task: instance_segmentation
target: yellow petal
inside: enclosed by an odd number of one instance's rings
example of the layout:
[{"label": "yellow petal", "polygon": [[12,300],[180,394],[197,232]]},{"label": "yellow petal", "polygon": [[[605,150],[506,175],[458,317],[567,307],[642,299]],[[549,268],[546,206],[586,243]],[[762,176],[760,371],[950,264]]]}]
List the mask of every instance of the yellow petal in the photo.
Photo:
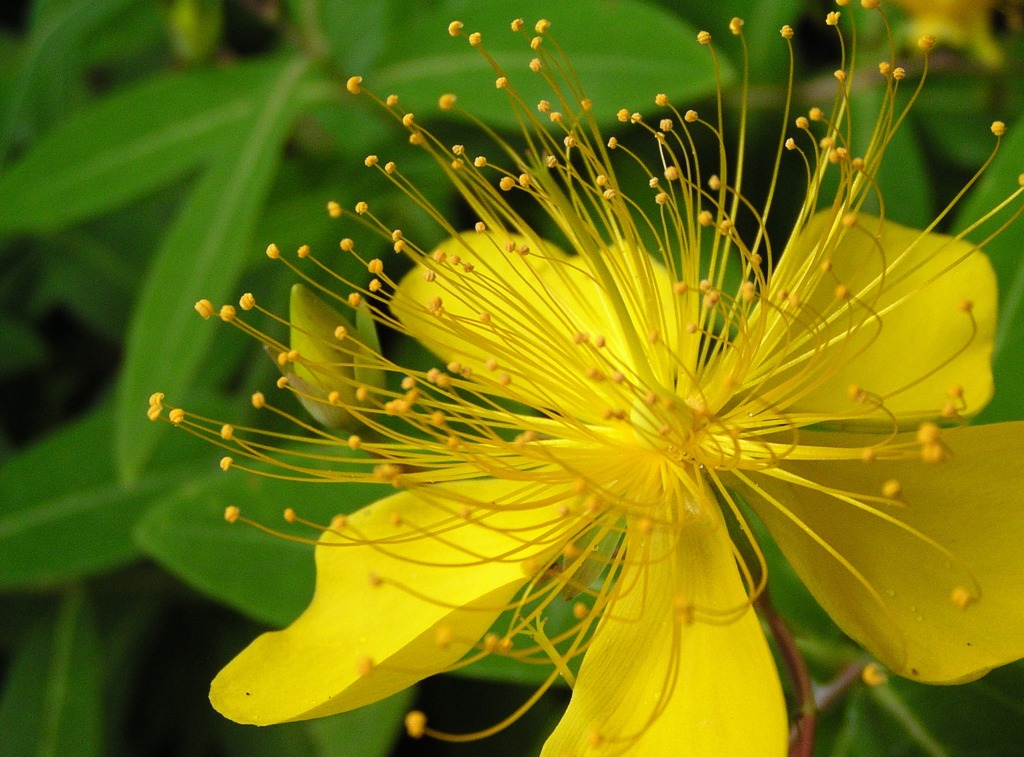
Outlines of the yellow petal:
[{"label": "yellow petal", "polygon": [[212,684],[210,697],[215,708],[233,721],[262,725],[330,715],[377,701],[447,667],[466,655],[528,578],[522,562],[549,552],[559,518],[551,503],[527,507],[546,492],[511,482],[483,480],[406,491],[379,501],[353,514],[339,533],[326,532],[316,550],[317,578],[315,595],[309,608],[287,629],[261,635],[220,672]]},{"label": "yellow petal", "polygon": [[[786,709],[775,666],[757,618],[748,601],[724,526],[698,536],[675,537],[627,533],[627,562],[618,586],[629,588],[608,608],[582,664],[567,712],[543,749],[542,756],[631,754],[653,757],[714,755],[770,757],[785,754],[788,734]],[[706,616],[708,610],[738,610],[727,621],[711,622]],[[691,602],[695,612],[691,618],[686,611]]]},{"label": "yellow petal", "polygon": [[[679,333],[675,320],[669,276],[663,267],[651,261],[645,281],[636,281],[630,292],[616,292],[616,303],[580,257],[572,258],[552,244],[532,242],[519,235],[467,233],[444,242],[433,254],[429,263],[420,263],[400,283],[391,307],[407,331],[446,361],[456,361],[471,369],[480,381],[507,374],[510,381],[499,393],[541,407],[571,408],[576,418],[592,420],[616,400],[617,388],[608,380],[616,369],[628,377],[636,373],[634,354],[640,349],[645,366],[654,362],[647,353],[656,349],[647,339],[647,329],[657,329],[666,339]],[[676,361],[665,359],[661,363],[676,370]],[[529,246],[527,255],[517,251]]]},{"label": "yellow petal", "polygon": [[[812,593],[845,631],[896,672],[924,682],[954,682],[974,678],[993,667],[1024,656],[1024,473],[1024,423],[961,428],[942,435],[953,457],[937,465],[914,461],[783,462],[779,475],[800,476],[818,490],[758,474],[753,480],[777,505],[755,496],[749,500]],[[899,492],[899,501],[856,506],[841,495],[881,498],[885,489]],[[835,435],[844,440],[868,445],[872,437]],[[817,434],[817,442],[831,435]]]},{"label": "yellow petal", "polygon": [[[823,213],[813,218],[795,243],[788,248],[780,266],[778,281],[797,293],[804,305],[801,323],[818,322],[815,337],[794,345],[793,354],[815,355],[814,375],[826,377],[789,409],[835,416],[852,413],[890,428],[893,414],[904,427],[939,416],[950,399],[951,388],[962,387],[966,407],[960,408],[963,415],[972,415],[986,405],[992,396],[991,354],[996,322],[996,280],[988,259],[969,244],[941,234],[926,233],[863,215],[855,226],[836,238],[827,234],[832,215]],[[855,386],[884,400],[886,412],[870,412],[871,403],[858,405],[850,390]],[[842,285],[852,295],[846,302],[836,296],[836,291]],[[841,337],[835,344],[823,349],[826,340]],[[964,311],[966,300],[974,304],[971,314]],[[832,319],[828,326],[821,325],[821,314]],[[829,273],[821,272],[821,262],[831,266]]]}]

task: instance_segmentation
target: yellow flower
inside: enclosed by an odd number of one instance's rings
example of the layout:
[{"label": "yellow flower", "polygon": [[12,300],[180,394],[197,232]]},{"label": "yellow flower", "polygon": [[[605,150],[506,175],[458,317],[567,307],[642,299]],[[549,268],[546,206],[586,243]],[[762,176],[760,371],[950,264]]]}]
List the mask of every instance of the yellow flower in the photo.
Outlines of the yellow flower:
[{"label": "yellow flower", "polygon": [[979,60],[989,65],[997,65],[1003,60],[1003,52],[992,32],[992,13],[1003,4],[1000,0],[896,0],[896,4],[903,8],[910,17],[911,21],[908,31],[909,38],[914,41],[925,35],[936,38],[940,43],[972,50]]},{"label": "yellow flower", "polygon": [[[655,169],[632,147],[600,137],[587,101],[541,21],[535,26],[533,71],[551,86],[552,100],[526,104],[497,63],[496,72],[524,126],[525,155],[497,141],[498,155],[473,157],[462,147],[447,148],[390,97],[379,101],[433,157],[478,219],[475,230],[461,233],[423,199],[395,164],[365,159],[437,220],[451,238],[427,252],[359,203],[353,216],[332,203],[329,212],[368,224],[415,265],[396,282],[381,259],[360,256],[374,279],[335,294],[340,307],[366,308],[380,324],[416,338],[440,357],[434,368],[404,367],[382,356],[371,340],[302,313],[325,311],[307,301],[292,317],[306,347],[280,345],[227,306],[219,315],[266,341],[295,375],[330,377],[303,400],[338,407],[365,428],[361,437],[315,432],[319,455],[273,457],[257,432],[222,428],[174,409],[168,417],[233,449],[225,468],[277,462],[290,477],[391,483],[398,492],[323,528],[316,550],[317,586],[311,605],[290,627],[260,636],[216,677],[210,695],[216,709],[235,721],[264,725],[328,715],[372,703],[427,677],[492,655],[550,664],[551,676],[537,695],[562,676],[574,688],[567,712],[545,746],[544,755],[785,754],[788,716],[775,666],[752,603],[764,590],[765,566],[736,493],[741,491],[816,597],[842,628],[895,673],[928,683],[965,681],[1023,655],[1024,512],[1005,503],[1024,483],[1020,453],[1024,423],[967,428],[964,421],[989,401],[997,284],[985,255],[964,238],[913,230],[867,212],[882,154],[903,114],[895,105],[903,71],[883,65],[885,96],[873,135],[853,138],[846,121],[854,72],[840,70],[829,110],[812,109],[756,169],[777,172],[782,159],[807,162],[807,186],[772,188],[805,196],[789,237],[772,238],[765,227],[771,201],[756,208],[742,194],[742,169],[726,163],[722,123],[655,97],[655,114],[619,113],[661,156]],[[619,185],[612,156],[645,170],[650,193],[629,194]],[[694,141],[711,135],[722,150],[713,176],[695,163]],[[548,628],[546,616],[565,597],[573,604],[569,629]],[[409,733],[436,735],[423,712],[408,717]],[[358,378],[369,367],[389,375],[386,383]],[[154,395],[151,417],[163,415],[162,396]],[[538,210],[554,244],[536,231]],[[375,97],[354,77],[350,91]],[[342,250],[361,255],[348,238]]]}]

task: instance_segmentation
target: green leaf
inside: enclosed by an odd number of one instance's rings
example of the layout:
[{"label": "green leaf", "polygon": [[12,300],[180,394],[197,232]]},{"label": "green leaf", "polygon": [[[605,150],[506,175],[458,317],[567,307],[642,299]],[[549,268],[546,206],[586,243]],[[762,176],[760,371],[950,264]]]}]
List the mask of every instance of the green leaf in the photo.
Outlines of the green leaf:
[{"label": "green leaf", "polygon": [[230,146],[196,185],[155,259],[132,322],[117,401],[116,459],[120,474],[128,481],[138,476],[156,445],[160,427],[147,422],[144,411],[146,398],[155,390],[165,391],[172,402],[180,401],[201,368],[214,333],[214,324],[204,323],[191,310],[191,304],[204,295],[219,304],[231,298],[249,250],[249,235],[271,185],[280,157],[281,146],[302,102],[304,90],[301,84],[310,66],[303,58],[276,59],[259,91],[258,106],[244,125],[238,127]]},{"label": "green leaf", "polygon": [[[991,403],[978,418],[978,422],[989,422],[1024,419],[1024,394],[1019,390],[1020,366],[1024,364],[1024,258],[1021,254],[1021,234],[1024,227],[1019,219],[989,242],[984,240],[1021,211],[1024,201],[1019,197],[970,234],[969,239],[983,244],[997,274],[1000,302],[1000,318],[995,341],[993,359],[996,393]],[[1020,187],[1018,179],[1024,160],[1024,122],[1005,137],[1000,151],[977,187],[957,211],[954,224],[955,231],[963,231],[998,206]]]},{"label": "green leaf", "polygon": [[416,688],[410,688],[385,699],[354,711],[301,723],[293,723],[258,729],[222,721],[219,732],[226,757],[252,757],[256,755],[271,755],[275,757],[387,757],[403,732],[403,719],[413,704]]},{"label": "green leaf", "polygon": [[73,2],[35,3],[31,27],[21,57],[19,70],[10,88],[0,98],[0,167],[4,164],[19,128],[31,132],[35,129],[33,108],[39,110],[45,97],[52,109],[67,109],[67,91],[73,79],[80,74],[79,55],[81,45],[89,35],[112,17],[123,11],[139,0],[78,0]]},{"label": "green leaf", "polygon": [[161,75],[106,98],[51,131],[0,177],[0,233],[38,232],[60,228],[119,207],[170,182],[224,152],[240,148],[236,140],[265,112],[267,91],[288,66],[280,59],[241,64],[220,70]]},{"label": "green leaf", "polygon": [[4,327],[0,334],[0,355],[3,355],[3,360],[0,364],[0,379],[7,378],[20,372],[39,366],[45,359],[46,351],[42,341],[31,327],[19,321],[8,315],[3,315]]},{"label": "green leaf", "polygon": [[[382,95],[397,93],[404,108],[418,113],[437,110],[439,96],[449,92],[459,96],[459,105],[487,123],[503,127],[518,127],[519,121],[504,92],[494,87],[495,72],[481,54],[463,38],[453,39],[445,32],[450,21],[457,19],[465,23],[465,32],[482,32],[485,51],[502,67],[529,107],[543,98],[552,99],[552,93],[541,77],[529,70],[528,63],[535,55],[526,36],[509,31],[509,22],[519,15],[527,20],[526,32],[540,17],[552,20],[548,49],[554,53],[554,39],[563,48],[588,97],[593,100],[595,117],[602,121],[614,121],[617,108],[653,107],[654,95],[664,92],[677,102],[714,93],[717,84],[709,51],[696,42],[697,30],[670,13],[637,0],[578,0],[572,3],[555,4],[541,0],[524,0],[511,8],[505,4],[450,0],[429,13],[403,15],[395,31],[395,40],[364,84]],[[733,78],[731,68],[720,58],[723,81]],[[652,66],[651,51],[657,51],[657,63]]]},{"label": "green leaf", "polygon": [[32,619],[26,625],[22,642],[12,657],[0,706],[0,757],[59,757],[72,754],[81,757],[104,754],[102,729],[103,657],[91,605],[83,592],[77,590],[68,594],[53,611]]},{"label": "green leaf", "polygon": [[320,534],[306,527],[288,527],[282,519],[282,511],[290,505],[305,519],[327,524],[337,512],[348,512],[394,491],[388,486],[351,483],[320,483],[299,484],[233,470],[187,479],[179,490],[156,505],[139,524],[135,535],[141,549],[188,584],[260,621],[279,626],[289,623],[306,607],[313,593],[313,546],[271,536],[243,523],[227,524],[222,516],[227,505],[241,506],[243,514],[264,525],[287,528],[287,533],[314,541]]},{"label": "green leaf", "polygon": [[404,717],[413,704],[415,688],[410,688],[385,699],[360,709],[328,718],[311,721],[305,724],[305,728],[314,745],[313,753],[318,757],[332,757],[336,755],[359,755],[363,757],[387,757],[402,732]]},{"label": "green leaf", "polygon": [[893,757],[958,757],[972,755],[989,757],[1017,755],[1024,740],[1024,705],[1019,698],[1024,682],[1024,668],[1019,663],[994,671],[976,682],[955,686],[929,686],[895,677],[878,687],[856,687],[839,711],[827,715],[822,724],[822,737],[816,754],[840,756],[884,753]]},{"label": "green leaf", "polygon": [[175,446],[162,449],[161,466],[130,484],[118,483],[112,462],[113,412],[104,407],[9,460],[0,472],[0,590],[49,586],[123,565],[139,555],[130,535],[136,519],[155,497],[177,487],[188,468],[185,455],[203,449],[183,437],[174,440]]}]

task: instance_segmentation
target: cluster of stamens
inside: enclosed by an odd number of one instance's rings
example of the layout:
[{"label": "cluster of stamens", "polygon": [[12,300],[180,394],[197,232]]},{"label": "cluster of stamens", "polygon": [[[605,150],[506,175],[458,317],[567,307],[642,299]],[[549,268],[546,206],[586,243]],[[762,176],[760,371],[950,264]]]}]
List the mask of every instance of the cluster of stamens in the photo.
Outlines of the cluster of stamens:
[{"label": "cluster of stamens", "polygon": [[[300,432],[238,426],[164,407],[162,393],[150,398],[149,418],[167,420],[226,450],[220,466],[298,480],[370,482],[423,493],[438,485],[490,477],[539,485],[518,507],[559,505],[550,526],[520,560],[528,579],[502,627],[481,639],[460,666],[494,654],[555,667],[544,689],[560,677],[569,681],[601,615],[616,599],[615,580],[647,531],[682,531],[702,521],[715,500],[744,520],[721,476],[773,468],[797,449],[806,426],[843,426],[880,418],[891,427],[868,446],[831,449],[832,460],[918,459],[938,464],[949,456],[938,422],[961,423],[968,404],[963,387],[953,384],[912,438],[871,386],[850,385],[841,410],[805,410],[800,402],[858,358],[882,329],[879,307],[898,259],[879,249],[878,278],[858,285],[837,275],[832,257],[848,233],[876,231],[862,220],[881,156],[903,114],[895,97],[905,69],[882,62],[886,98],[866,154],[853,155],[846,111],[854,70],[844,59],[830,112],[814,107],[783,128],[772,162],[772,187],[761,211],[742,194],[743,165],[726,163],[722,123],[656,95],[656,117],[622,108],[617,119],[655,145],[661,164],[652,167],[635,139],[600,136],[591,102],[558,75],[568,64],[548,40],[549,22],[537,22],[532,37],[519,19],[511,29],[526,36],[534,56],[527,67],[551,86],[551,98],[527,104],[477,35],[452,22],[449,34],[466,38],[489,62],[524,125],[525,154],[499,142],[498,149],[511,164],[444,144],[399,104],[398,96],[378,97],[352,76],[347,91],[372,99],[409,134],[409,143],[433,156],[446,179],[478,216],[470,233],[456,228],[419,192],[398,163],[369,154],[363,162],[437,221],[451,242],[433,251],[388,224],[363,200],[350,210],[330,201],[328,214],[373,229],[387,248],[417,264],[425,299],[408,295],[398,258],[364,255],[350,237],[340,241],[340,253],[357,259],[368,281],[339,275],[328,255],[303,246],[291,258],[272,244],[266,251],[345,317],[323,329],[266,312],[248,292],[236,306],[197,302],[202,318],[217,317],[263,343],[284,374],[276,385],[331,418],[332,428],[304,420],[257,391],[252,408],[279,416]],[[806,198],[797,226],[806,226],[820,205],[824,176],[835,174],[839,187],[820,241],[799,270],[785,269],[765,226],[785,154],[797,155],[805,170]],[[422,369],[400,366],[351,324],[362,316],[398,334],[433,335],[427,346],[442,354],[448,344],[472,344],[477,353]],[[395,522],[395,540],[437,537],[475,512],[497,512],[508,503],[466,501],[461,507],[439,503],[442,527]],[[572,256],[554,249],[516,209],[524,201],[547,212]],[[612,152],[638,165],[646,174],[650,195],[631,197],[616,180]],[[725,622],[746,608],[702,608],[679,596],[678,623]],[[318,529],[332,546],[364,543],[341,516],[325,527],[301,520],[289,509],[285,520]],[[710,134],[723,156],[713,172],[702,173],[695,144]],[[922,382],[968,347],[976,330],[970,302],[959,305],[971,336],[940,364],[922,367]],[[298,331],[318,348],[314,358],[271,334],[274,324]],[[569,596],[573,621],[565,629],[545,630],[545,613]],[[899,507],[901,482],[890,480],[864,507]],[[411,735],[441,735],[416,711],[406,721]],[[747,572],[751,602],[763,587],[763,564]],[[301,266],[313,266],[333,277],[334,287],[323,286]],[[966,608],[975,591],[957,586],[950,600]],[[438,100],[442,111],[460,110],[450,92]],[[835,347],[862,335],[867,339],[847,353]],[[452,629],[441,630],[437,646],[452,644]],[[395,577],[373,575],[373,584],[397,585]],[[717,68],[711,34],[700,32]],[[742,21],[734,18],[729,31],[742,38]],[[780,36],[789,47],[795,31],[787,25]],[[839,11],[828,14],[827,25],[838,26]],[[246,520],[234,506],[225,517]],[[785,123],[793,107],[787,95]]]}]

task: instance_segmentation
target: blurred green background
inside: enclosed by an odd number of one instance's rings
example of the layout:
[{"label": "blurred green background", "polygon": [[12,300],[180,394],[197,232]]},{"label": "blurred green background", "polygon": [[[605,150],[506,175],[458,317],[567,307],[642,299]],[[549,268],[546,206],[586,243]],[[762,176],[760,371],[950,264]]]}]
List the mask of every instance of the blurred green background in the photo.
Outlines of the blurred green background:
[{"label": "blurred green background", "polygon": [[[169,403],[238,422],[252,420],[249,393],[272,385],[277,370],[253,341],[195,316],[191,305],[202,296],[220,304],[252,290],[265,306],[285,313],[292,274],[261,255],[266,243],[331,251],[351,230],[326,216],[327,199],[349,207],[363,199],[427,248],[442,236],[395,188],[361,165],[366,153],[400,157],[409,176],[426,176],[429,165],[385,115],[344,91],[345,77],[359,72],[377,93],[393,92],[446,142],[479,143],[479,132],[436,111],[437,95],[454,90],[463,106],[514,140],[512,115],[493,88],[493,75],[466,43],[447,36],[447,21],[460,17],[512,71],[523,71],[530,56],[522,38],[506,32],[510,19],[551,17],[609,135],[628,133],[615,118],[617,108],[650,108],[657,91],[701,110],[714,107],[715,79],[694,34],[704,27],[717,35],[727,119],[736,124],[742,51],[726,29],[732,15],[743,16],[751,64],[748,191],[755,201],[765,193],[780,129],[789,57],[777,31],[784,22],[796,27],[796,111],[831,104],[839,46],[822,22],[827,4],[794,0],[572,0],[565,2],[250,0],[14,0],[0,8],[0,600],[0,757],[28,755],[527,755],[536,753],[568,699],[568,690],[551,691],[521,722],[487,742],[460,746],[403,738],[401,717],[415,705],[440,727],[464,732],[498,722],[530,694],[536,673],[492,665],[438,678],[364,711],[305,724],[258,730],[224,722],[207,704],[208,681],[233,654],[266,626],[284,624],[306,605],[312,586],[312,550],[222,522],[223,506],[240,503],[249,515],[273,524],[287,505],[321,521],[374,499],[374,487],[306,487],[218,471],[218,450],[145,419],[146,398],[155,390],[167,391]],[[939,214],[992,151],[991,120],[1001,117],[1011,130],[986,176],[939,223],[944,231],[964,228],[1015,189],[1024,164],[1024,44],[1019,3],[984,9],[966,45],[938,50],[927,86],[893,146],[880,180],[891,219],[923,227]],[[872,689],[854,682],[821,717],[816,755],[1019,755],[1024,753],[1024,668],[1017,663],[962,687],[928,688],[897,679]],[[1000,278],[1002,317],[995,358],[998,395],[980,421],[1024,419],[1024,227],[1016,226],[987,246]],[[818,684],[867,659],[834,627],[773,555],[773,591]],[[877,62],[889,58],[886,28],[858,11],[858,114],[879,100]],[[802,168],[790,162],[780,182],[775,220],[781,233],[803,195]],[[917,27],[892,7],[893,36],[913,84],[922,67],[909,40]],[[464,213],[445,184],[423,180],[419,188],[457,223]],[[415,350],[384,335],[390,350]]]}]

